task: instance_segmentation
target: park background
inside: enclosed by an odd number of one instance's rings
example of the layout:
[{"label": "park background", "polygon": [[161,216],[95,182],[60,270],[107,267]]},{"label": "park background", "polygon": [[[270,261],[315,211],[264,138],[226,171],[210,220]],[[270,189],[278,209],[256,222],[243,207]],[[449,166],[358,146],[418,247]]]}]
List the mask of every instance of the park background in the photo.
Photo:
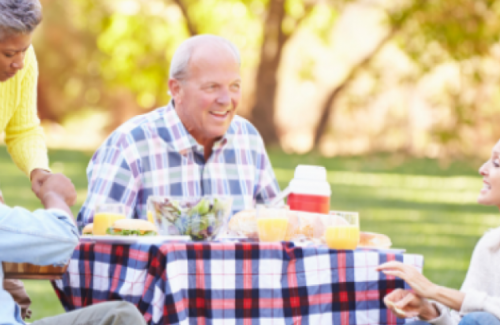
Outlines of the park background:
[{"label": "park background", "polygon": [[[169,62],[177,46],[191,35],[210,33],[228,38],[236,44],[242,55],[243,98],[238,113],[254,123],[264,138],[280,187],[286,187],[298,163],[326,166],[332,189],[331,209],[360,211],[361,230],[384,233],[390,236],[394,246],[425,256],[424,274],[439,284],[459,288],[464,278],[474,245],[485,231],[500,224],[497,207],[479,206],[475,200],[483,183],[477,169],[488,157],[492,147],[500,137],[500,87],[500,2],[484,0],[102,0],[41,0],[45,18],[35,33],[34,44],[39,64],[38,109],[46,135],[52,171],[64,173],[73,180],[78,192],[78,202],[73,210],[76,215],[87,193],[86,167],[93,152],[111,131],[130,118],[165,105],[169,99],[167,83]],[[0,147],[0,186],[8,204],[35,209],[41,206],[30,190],[29,182],[14,165],[4,147]],[[45,281],[24,281],[33,300],[34,320],[64,312],[49,283]]]}]

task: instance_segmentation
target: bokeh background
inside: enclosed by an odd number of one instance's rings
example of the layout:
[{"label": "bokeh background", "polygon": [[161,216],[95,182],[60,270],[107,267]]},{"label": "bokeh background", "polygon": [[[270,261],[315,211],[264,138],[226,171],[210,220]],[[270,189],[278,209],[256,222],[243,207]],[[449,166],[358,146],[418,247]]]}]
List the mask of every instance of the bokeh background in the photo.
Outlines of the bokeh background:
[{"label": "bokeh background", "polygon": [[[238,113],[253,122],[264,138],[281,187],[286,187],[297,164],[325,165],[332,188],[332,209],[360,211],[362,230],[389,234],[395,246],[425,256],[425,275],[440,284],[458,288],[463,280],[474,245],[485,231],[500,224],[497,208],[479,206],[475,201],[483,182],[476,171],[500,136],[500,42],[500,2],[491,0],[110,0],[41,0],[45,18],[35,33],[34,43],[40,67],[38,107],[50,150],[51,168],[72,178],[78,190],[79,200],[73,210],[76,214],[86,195],[85,169],[93,152],[111,131],[130,118],[165,105],[169,101],[167,82],[169,62],[177,46],[190,35],[209,33],[227,37],[239,47],[242,57],[243,97]],[[8,203],[34,209],[40,206],[29,188],[29,181],[16,169],[4,147],[0,147],[1,187]],[[48,282],[25,281],[34,302],[34,319],[64,312]]]}]

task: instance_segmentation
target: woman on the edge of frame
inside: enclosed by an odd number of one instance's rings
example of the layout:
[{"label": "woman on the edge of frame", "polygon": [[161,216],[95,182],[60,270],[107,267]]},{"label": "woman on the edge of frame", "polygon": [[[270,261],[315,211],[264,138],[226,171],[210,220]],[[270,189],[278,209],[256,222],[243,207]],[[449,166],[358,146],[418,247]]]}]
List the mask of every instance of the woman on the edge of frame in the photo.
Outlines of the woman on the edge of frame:
[{"label": "woman on the edge of frame", "polygon": [[[470,325],[474,324],[489,325],[500,325],[500,227],[487,232],[479,241],[474,250],[466,277],[460,291],[435,284],[430,281],[413,267],[394,261],[381,264],[377,269],[387,275],[392,275],[403,279],[414,290],[395,289],[383,299],[386,304],[398,317],[404,318],[417,317],[420,319],[409,324],[414,325],[434,324],[445,325]],[[493,147],[491,158],[479,168],[479,172],[483,177],[483,186],[477,200],[479,204],[496,206],[500,208],[500,141]]]}]

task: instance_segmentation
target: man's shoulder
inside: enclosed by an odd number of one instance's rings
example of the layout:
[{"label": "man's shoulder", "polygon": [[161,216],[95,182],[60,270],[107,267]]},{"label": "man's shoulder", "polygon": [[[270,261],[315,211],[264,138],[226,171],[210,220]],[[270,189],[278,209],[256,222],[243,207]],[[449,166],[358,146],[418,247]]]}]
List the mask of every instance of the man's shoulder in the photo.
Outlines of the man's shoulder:
[{"label": "man's shoulder", "polygon": [[231,126],[232,132],[237,135],[243,135],[254,136],[260,138],[261,138],[260,134],[254,125],[249,121],[243,117],[238,115],[236,115],[233,119]]},{"label": "man's shoulder", "polygon": [[163,120],[165,113],[165,107],[162,107],[150,112],[133,117],[121,125],[114,131],[109,136],[105,143],[106,146],[112,146],[123,147],[146,139],[146,133],[157,133],[159,125],[164,124]]}]

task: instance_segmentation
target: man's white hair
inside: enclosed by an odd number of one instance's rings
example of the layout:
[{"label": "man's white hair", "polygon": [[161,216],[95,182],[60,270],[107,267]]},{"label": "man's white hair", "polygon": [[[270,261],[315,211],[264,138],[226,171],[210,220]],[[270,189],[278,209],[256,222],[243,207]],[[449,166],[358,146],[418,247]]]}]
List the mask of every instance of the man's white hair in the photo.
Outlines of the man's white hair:
[{"label": "man's white hair", "polygon": [[4,37],[9,35],[21,33],[22,34],[30,34],[38,25],[42,19],[42,8],[40,2],[37,0],[0,0],[0,40]]},{"label": "man's white hair", "polygon": [[234,56],[240,66],[241,64],[241,60],[239,51],[233,43],[223,37],[206,34],[204,35],[199,35],[191,37],[183,42],[178,48],[174,54],[172,60],[171,60],[169,76],[171,79],[184,80],[187,76],[189,62],[193,52],[197,46],[203,43],[208,43],[217,44],[227,48]]}]

